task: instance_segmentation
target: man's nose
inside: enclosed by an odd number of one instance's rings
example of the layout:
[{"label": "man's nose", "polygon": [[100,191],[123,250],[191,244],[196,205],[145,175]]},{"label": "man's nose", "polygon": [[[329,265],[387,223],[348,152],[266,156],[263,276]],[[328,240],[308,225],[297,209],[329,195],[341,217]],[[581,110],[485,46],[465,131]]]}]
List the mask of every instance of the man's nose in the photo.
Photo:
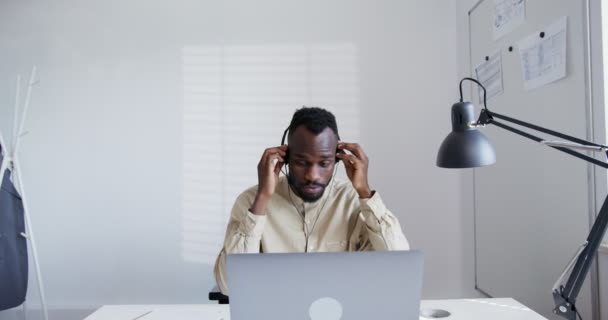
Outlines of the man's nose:
[{"label": "man's nose", "polygon": [[319,180],[320,176],[320,171],[318,167],[313,165],[313,166],[308,167],[305,173],[305,178],[307,181],[308,182],[316,182]]}]

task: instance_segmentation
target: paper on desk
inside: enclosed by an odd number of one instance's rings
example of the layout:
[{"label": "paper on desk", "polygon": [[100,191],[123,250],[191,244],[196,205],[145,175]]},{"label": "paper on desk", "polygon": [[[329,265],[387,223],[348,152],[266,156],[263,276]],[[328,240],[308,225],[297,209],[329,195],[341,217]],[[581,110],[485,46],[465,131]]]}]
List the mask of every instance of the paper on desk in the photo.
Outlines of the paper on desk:
[{"label": "paper on desk", "polygon": [[[567,35],[567,16],[564,16],[555,22],[544,30],[537,32],[519,41],[518,45],[522,69],[523,80],[525,89],[529,90],[540,87],[563,78],[566,76],[566,65],[567,59],[566,55]],[[544,38],[539,37],[541,32],[544,32]]]},{"label": "paper on desk", "polygon": [[494,0],[494,12],[493,35],[495,41],[513,30],[525,21],[525,0]]},{"label": "paper on desk", "polygon": [[229,310],[226,308],[217,307],[217,305],[210,305],[209,307],[205,305],[183,305],[179,306],[162,306],[153,310],[155,311],[137,320],[165,320],[169,319],[192,320],[202,319],[209,320],[225,320],[229,319]]},{"label": "paper on desk", "polygon": [[[484,61],[475,67],[476,79],[481,82],[486,89],[487,99],[489,100],[493,97],[503,93],[502,59],[501,51],[498,50],[492,54],[487,61]],[[483,103],[483,91],[481,87],[479,87],[479,102]]]}]

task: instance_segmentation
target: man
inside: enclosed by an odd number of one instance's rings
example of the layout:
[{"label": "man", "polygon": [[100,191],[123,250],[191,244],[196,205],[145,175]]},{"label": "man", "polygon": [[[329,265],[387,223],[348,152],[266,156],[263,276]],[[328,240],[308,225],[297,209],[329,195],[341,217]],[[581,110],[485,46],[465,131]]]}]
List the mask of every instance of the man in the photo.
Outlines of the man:
[{"label": "man", "polygon": [[[305,107],[296,111],[288,128],[288,144],[265,149],[258,166],[258,185],[250,188],[242,193],[235,202],[227,229],[223,248],[218,256],[215,267],[215,278],[222,293],[228,294],[226,271],[226,255],[234,253],[267,253],[290,252],[382,250],[408,250],[409,246],[397,219],[385,206],[378,192],[372,190],[368,183],[368,157],[358,144],[340,142],[335,118],[333,114],[323,109],[314,107],[310,108]],[[341,159],[350,182],[334,181],[336,164]],[[281,177],[280,172],[284,164],[289,170],[286,177]]]}]

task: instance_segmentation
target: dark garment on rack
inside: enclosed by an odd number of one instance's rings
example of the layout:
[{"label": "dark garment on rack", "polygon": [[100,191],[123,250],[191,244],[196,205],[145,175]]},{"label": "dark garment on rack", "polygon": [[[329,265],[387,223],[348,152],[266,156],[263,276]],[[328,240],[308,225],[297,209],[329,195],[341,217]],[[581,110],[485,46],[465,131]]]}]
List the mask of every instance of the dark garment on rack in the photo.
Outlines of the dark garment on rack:
[{"label": "dark garment on rack", "polygon": [[[4,310],[16,307],[22,304],[25,300],[28,283],[28,260],[27,245],[25,236],[24,210],[21,197],[15,188],[11,180],[11,171],[7,169],[2,180],[0,191],[0,310]],[[3,161],[2,156],[0,153],[0,163]]]}]

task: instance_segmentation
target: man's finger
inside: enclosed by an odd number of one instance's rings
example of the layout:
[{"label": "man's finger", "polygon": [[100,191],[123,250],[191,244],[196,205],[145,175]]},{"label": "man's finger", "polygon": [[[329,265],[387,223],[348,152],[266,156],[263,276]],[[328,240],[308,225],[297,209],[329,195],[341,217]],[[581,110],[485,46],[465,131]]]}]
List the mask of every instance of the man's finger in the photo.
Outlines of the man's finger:
[{"label": "man's finger", "polygon": [[357,157],[364,160],[367,159],[367,156],[361,147],[358,143],[348,143],[342,142],[338,144],[338,148],[341,149],[350,151],[353,154]]},{"label": "man's finger", "polygon": [[276,176],[277,175],[279,174],[282,167],[284,163],[282,159],[278,160],[280,161],[276,161],[274,168],[274,172]]},{"label": "man's finger", "polygon": [[272,167],[279,163],[284,163],[284,158],[277,153],[273,153],[275,154],[270,154],[267,158],[267,165],[270,167]]},{"label": "man's finger", "polygon": [[337,153],[337,157],[343,160],[345,166],[354,167],[356,168],[360,162],[361,160],[356,157],[355,155],[349,154],[343,154]]},{"label": "man's finger", "polygon": [[264,150],[264,154],[266,155],[276,153],[278,153],[284,156],[286,152],[286,148],[284,148],[281,146],[282,147],[278,147],[268,148]]},{"label": "man's finger", "polygon": [[281,156],[282,157],[286,156],[286,150],[285,152],[284,148],[276,147],[275,148],[271,148],[265,149],[265,150],[262,156],[262,160],[266,160],[272,155],[276,154]]},{"label": "man's finger", "polygon": [[349,171],[354,169],[352,164],[349,160],[343,159],[343,163],[346,170]]}]

